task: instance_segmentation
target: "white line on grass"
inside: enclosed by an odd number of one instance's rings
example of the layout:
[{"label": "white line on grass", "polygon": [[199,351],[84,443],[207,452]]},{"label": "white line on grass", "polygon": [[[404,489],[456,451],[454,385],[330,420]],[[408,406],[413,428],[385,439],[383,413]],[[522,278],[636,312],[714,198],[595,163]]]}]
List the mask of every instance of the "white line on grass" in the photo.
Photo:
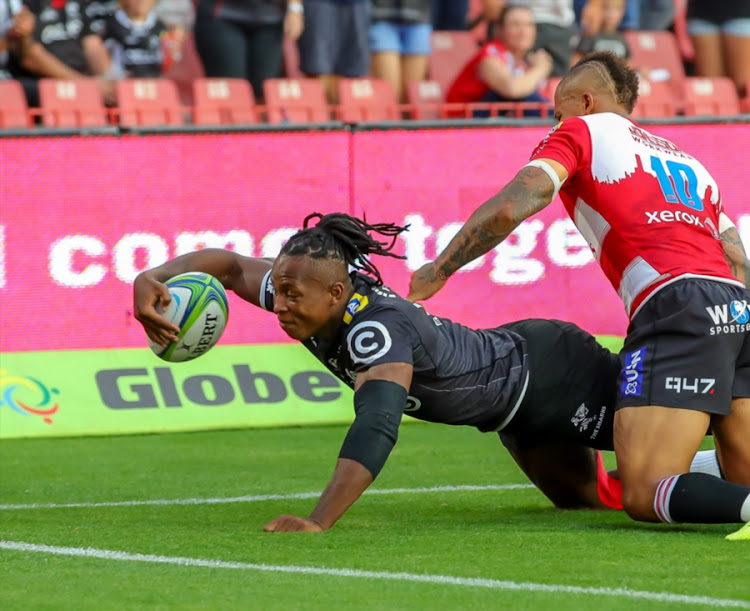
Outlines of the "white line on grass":
[{"label": "white line on grass", "polygon": [[637,590],[622,588],[585,587],[499,580],[484,578],[473,578],[400,572],[370,571],[350,569],[286,565],[272,565],[192,558],[142,554],[92,548],[66,547],[0,540],[0,548],[8,550],[119,561],[128,561],[196,567],[329,576],[337,577],[416,582],[444,585],[549,593],[577,594],[637,599],[671,603],[694,604],[723,607],[750,609],[750,601]]},{"label": "white line on grass", "polygon": [[[252,495],[235,497],[137,500],[106,502],[49,503],[13,504],[0,505],[0,510],[15,510],[61,508],[82,508],[155,505],[193,505],[239,503],[316,498],[322,493],[318,491],[286,494]],[[481,485],[441,486],[416,488],[371,489],[363,493],[368,495],[375,494],[384,495],[463,491],[481,491],[526,489],[535,488],[533,484],[507,484],[503,485]]]}]

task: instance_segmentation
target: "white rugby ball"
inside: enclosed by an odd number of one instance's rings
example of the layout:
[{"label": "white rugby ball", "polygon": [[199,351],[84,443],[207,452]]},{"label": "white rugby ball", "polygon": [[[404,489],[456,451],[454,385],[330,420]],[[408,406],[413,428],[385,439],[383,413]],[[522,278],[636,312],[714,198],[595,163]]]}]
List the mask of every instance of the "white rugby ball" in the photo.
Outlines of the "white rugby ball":
[{"label": "white rugby ball", "polygon": [[162,359],[169,362],[180,362],[194,359],[204,354],[214,346],[224,331],[228,317],[228,303],[226,291],[220,282],[209,274],[198,272],[189,272],[171,278],[166,283],[172,299],[167,308],[160,313],[168,320],[180,328],[177,342],[172,342],[165,347],[157,344],[149,339],[149,344],[153,352]]}]

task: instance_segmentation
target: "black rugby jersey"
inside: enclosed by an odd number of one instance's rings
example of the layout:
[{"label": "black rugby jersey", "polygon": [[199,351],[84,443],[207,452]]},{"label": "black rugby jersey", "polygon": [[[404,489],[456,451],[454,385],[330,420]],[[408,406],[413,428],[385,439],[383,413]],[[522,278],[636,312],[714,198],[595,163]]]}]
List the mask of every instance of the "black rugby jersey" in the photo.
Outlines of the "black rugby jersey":
[{"label": "black rugby jersey", "polygon": [[[507,424],[523,398],[528,378],[528,369],[523,338],[503,328],[474,330],[446,319],[431,315],[421,306],[405,300],[386,287],[377,285],[367,276],[353,272],[354,294],[350,300],[336,338],[328,341],[314,336],[302,343],[312,354],[349,387],[353,387],[357,372],[384,363],[409,363],[414,367],[406,414],[421,420],[454,425],[471,425],[482,431],[499,430]],[[269,272],[264,278],[261,288],[261,304],[264,309],[273,310],[274,294]]]},{"label": "black rugby jersey", "polygon": [[164,57],[161,45],[161,35],[166,32],[166,27],[157,17],[153,10],[143,23],[135,23],[120,9],[113,14],[105,18],[103,30],[101,35],[111,55],[113,69],[129,77],[142,78],[156,78],[162,75],[162,66]]}]

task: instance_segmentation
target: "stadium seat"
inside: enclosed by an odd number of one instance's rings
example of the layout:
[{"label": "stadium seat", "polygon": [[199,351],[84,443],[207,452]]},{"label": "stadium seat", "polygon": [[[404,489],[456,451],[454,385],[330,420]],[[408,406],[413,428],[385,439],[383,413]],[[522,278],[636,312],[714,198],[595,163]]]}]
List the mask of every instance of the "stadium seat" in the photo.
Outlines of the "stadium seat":
[{"label": "stadium seat", "polygon": [[163,79],[125,79],[118,81],[116,87],[119,112],[119,124],[124,127],[159,125],[178,125],[183,123],[182,111],[179,101],[177,88],[173,80]]},{"label": "stadium seat", "polygon": [[432,35],[432,52],[429,57],[428,74],[428,79],[439,82],[442,91],[447,92],[453,81],[470,59],[475,55],[479,48],[478,44],[474,35],[467,31],[434,31]]},{"label": "stadium seat", "polygon": [[27,102],[23,88],[19,82],[15,80],[0,80],[0,129],[15,128],[26,128],[31,126]]},{"label": "stadium seat", "polygon": [[681,108],[681,98],[683,94],[683,85],[685,77],[685,71],[675,35],[668,31],[630,31],[623,32],[631,55],[632,66],[651,82],[660,81],[669,83],[675,97],[678,112]]},{"label": "stadium seat", "polygon": [[205,74],[202,62],[198,54],[193,33],[189,30],[185,33],[185,37],[181,49],[181,55],[179,59],[166,68],[162,75],[163,77],[173,81],[177,86],[180,101],[183,106],[190,107],[194,105],[194,91],[192,83],[196,79],[205,77]]},{"label": "stadium seat", "polygon": [[342,78],[338,83],[339,100],[338,119],[345,122],[396,120],[400,118],[397,100],[391,84],[387,80],[371,78],[358,78],[354,79]]},{"label": "stadium seat", "polygon": [[639,94],[638,99],[632,114],[633,118],[655,118],[672,117],[677,114],[673,91],[669,84],[662,82],[651,82],[645,79],[641,78],[639,84]]},{"label": "stadium seat", "polygon": [[264,94],[267,111],[267,122],[272,123],[292,122],[294,123],[321,122],[330,121],[330,115],[322,85],[316,78],[300,78],[298,79],[267,79],[263,85]]},{"label": "stadium seat", "polygon": [[243,124],[257,123],[254,95],[248,80],[236,78],[200,78],[193,81],[194,113],[194,123],[202,125]]},{"label": "stadium seat", "polygon": [[411,117],[416,120],[425,119],[436,119],[441,118],[441,109],[440,107],[444,100],[444,94],[438,81],[413,81],[406,84],[406,92],[408,104],[411,106]]},{"label": "stadium seat", "polygon": [[728,116],[740,114],[740,101],[733,81],[727,77],[704,78],[700,77],[687,77],[684,83],[684,104],[685,115],[692,116],[701,115]]},{"label": "stadium seat", "polygon": [[80,79],[68,80],[43,78],[39,80],[39,97],[42,121],[43,125],[49,127],[100,127],[108,124],[107,113],[98,83],[93,79]]}]

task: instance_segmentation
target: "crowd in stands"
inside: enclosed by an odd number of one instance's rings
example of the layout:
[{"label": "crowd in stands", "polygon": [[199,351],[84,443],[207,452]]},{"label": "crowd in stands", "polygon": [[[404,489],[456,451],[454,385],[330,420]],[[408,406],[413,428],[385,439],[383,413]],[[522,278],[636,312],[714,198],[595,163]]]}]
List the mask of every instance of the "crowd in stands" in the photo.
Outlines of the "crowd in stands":
[{"label": "crowd in stands", "polygon": [[[105,121],[120,122],[124,100],[168,96],[172,106],[182,108],[167,124],[198,118],[198,104],[226,102],[226,108],[211,118],[220,122],[257,121],[361,120],[415,118],[550,115],[556,83],[586,52],[608,50],[626,58],[641,76],[643,101],[637,109],[639,116],[712,113],[712,107],[691,102],[691,97],[735,99],[728,112],[750,112],[750,0],[452,0],[0,0],[0,128],[10,126],[2,110],[11,106],[11,93],[22,89],[30,120],[55,125],[55,117],[41,112],[52,98],[76,99],[78,89],[91,91],[107,109]],[[146,112],[136,111],[131,120],[137,125]],[[73,83],[53,90],[49,81]],[[358,101],[368,108],[353,111]]]}]

